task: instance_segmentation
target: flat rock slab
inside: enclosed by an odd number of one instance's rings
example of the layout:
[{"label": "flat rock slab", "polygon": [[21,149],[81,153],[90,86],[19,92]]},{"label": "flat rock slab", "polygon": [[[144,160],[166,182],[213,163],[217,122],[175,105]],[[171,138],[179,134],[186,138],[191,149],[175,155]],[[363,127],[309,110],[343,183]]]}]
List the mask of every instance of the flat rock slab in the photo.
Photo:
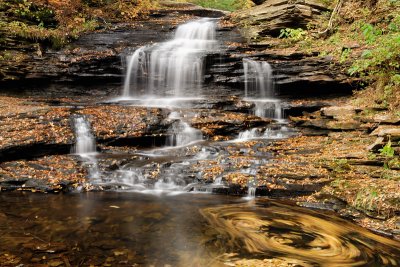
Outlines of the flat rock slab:
[{"label": "flat rock slab", "polygon": [[157,108],[134,107],[126,106],[94,106],[92,107],[87,107],[78,111],[76,113],[86,116],[92,126],[93,132],[99,142],[101,142],[118,138],[130,138],[139,137],[148,134],[156,134],[158,131],[151,131],[152,127],[159,125],[158,133],[165,132],[169,125],[164,126],[162,122],[166,117],[167,113]]},{"label": "flat rock slab", "polygon": [[85,168],[83,168],[77,158],[69,155],[59,155],[55,156],[48,156],[33,160],[23,160],[0,163],[0,190],[19,190],[49,192],[53,192],[68,191],[76,189],[79,186],[83,186],[87,183],[86,176],[87,174]]},{"label": "flat rock slab", "polygon": [[393,137],[395,140],[400,139],[400,126],[386,126],[382,125],[375,129],[370,135],[382,137],[387,136]]},{"label": "flat rock slab", "polygon": [[353,117],[356,113],[360,111],[360,110],[353,106],[335,106],[331,107],[325,107],[321,109],[322,116],[323,115],[327,117],[331,117],[335,119],[347,119]]},{"label": "flat rock slab", "polygon": [[241,131],[252,128],[260,126],[266,126],[273,121],[269,119],[265,119],[252,115],[241,113],[232,112],[215,110],[199,110],[195,117],[191,119],[190,123],[193,127],[201,130],[203,134],[209,137],[220,136],[231,136],[237,134]]},{"label": "flat rock slab", "polygon": [[36,106],[27,104],[29,105],[14,106],[13,110],[9,110],[2,119],[0,123],[0,132],[2,133],[0,137],[0,161],[11,160],[17,158],[25,158],[39,155],[48,152],[49,148],[54,151],[49,153],[68,153],[70,147],[73,143],[74,136],[70,124],[70,118],[71,112],[69,108],[53,107],[46,108],[40,105]]}]

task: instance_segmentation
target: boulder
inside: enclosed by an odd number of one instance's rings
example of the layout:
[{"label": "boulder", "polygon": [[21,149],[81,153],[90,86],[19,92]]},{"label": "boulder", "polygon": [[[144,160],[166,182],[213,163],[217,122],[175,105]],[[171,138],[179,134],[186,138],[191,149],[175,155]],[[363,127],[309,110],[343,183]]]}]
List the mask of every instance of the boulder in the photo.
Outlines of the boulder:
[{"label": "boulder", "polygon": [[276,36],[280,35],[280,30],[286,28],[301,28],[305,29],[308,23],[315,19],[316,17],[329,10],[326,6],[319,2],[312,0],[267,0],[261,4],[247,10],[237,12],[232,16],[233,20],[237,22],[244,27],[244,35],[250,39],[256,39],[267,35]]}]

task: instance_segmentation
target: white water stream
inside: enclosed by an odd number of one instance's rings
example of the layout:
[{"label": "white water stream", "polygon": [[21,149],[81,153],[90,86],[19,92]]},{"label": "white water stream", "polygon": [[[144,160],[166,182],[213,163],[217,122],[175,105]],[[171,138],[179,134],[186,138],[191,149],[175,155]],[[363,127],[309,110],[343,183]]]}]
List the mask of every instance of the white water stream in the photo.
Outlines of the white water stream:
[{"label": "white water stream", "polygon": [[178,27],[172,40],[150,46],[145,46],[138,49],[131,55],[127,56],[127,70],[123,92],[123,97],[127,98],[132,97],[140,97],[144,95],[158,96],[179,97],[187,96],[184,90],[190,90],[191,96],[201,95],[201,88],[204,77],[204,57],[206,53],[217,49],[216,32],[216,22],[214,19],[204,18],[184,24]]},{"label": "white water stream", "polygon": [[89,177],[92,183],[97,183],[100,177],[100,172],[98,166],[98,162],[96,156],[97,155],[96,148],[96,143],[95,138],[91,131],[91,127],[88,121],[82,116],[74,118],[74,120],[76,141],[74,149],[74,153],[80,156],[85,162],[88,165]]},{"label": "white water stream", "polygon": [[168,146],[184,146],[194,142],[203,140],[203,136],[201,131],[192,127],[186,122],[182,119],[178,112],[172,112],[169,116],[170,121],[171,120],[176,120],[176,122],[172,124],[172,126],[169,132],[170,136],[167,143]]},{"label": "white water stream", "polygon": [[245,83],[245,99],[255,104],[254,114],[260,117],[273,118],[279,120],[283,119],[283,114],[281,105],[280,100],[275,98],[276,93],[274,84],[273,75],[273,70],[270,64],[266,62],[262,61],[257,61],[249,59],[243,59],[243,63]]},{"label": "white water stream", "polygon": [[[197,100],[203,100],[204,96],[202,92],[205,68],[205,57],[208,53],[216,51],[218,44],[216,37],[216,20],[205,18],[185,23],[177,28],[172,40],[138,48],[131,54],[126,57],[126,72],[121,100],[126,100],[128,104],[134,103],[141,106],[184,110],[190,101]],[[167,119],[172,123],[167,133],[166,146],[149,151],[138,152],[137,156],[142,158],[143,164],[133,162],[123,165],[116,170],[100,172],[97,161],[95,140],[91,132],[89,123],[82,117],[76,118],[76,131],[77,140],[75,152],[85,159],[89,166],[89,171],[93,184],[107,188],[117,188],[125,190],[151,194],[175,194],[187,191],[202,192],[210,192],[215,188],[222,188],[226,186],[223,176],[219,176],[213,183],[201,185],[197,182],[202,180],[201,170],[198,174],[190,173],[190,169],[201,160],[214,159],[218,153],[203,149],[199,153],[177,159],[182,151],[196,150],[199,142],[204,139],[201,131],[190,126],[185,115],[180,112],[172,111]],[[283,117],[280,101],[275,98],[275,92],[272,67],[266,62],[260,62],[244,58],[243,63],[245,78],[245,99],[255,104],[254,114],[258,116],[279,119]],[[263,139],[280,138],[280,127],[272,129],[256,128],[242,132],[236,141],[243,141],[256,138]],[[248,198],[254,198],[257,186],[255,182],[248,184]],[[157,163],[158,158],[170,158],[169,162]],[[250,173],[255,177],[256,173]],[[259,163],[255,162],[253,167]],[[253,171],[246,169],[242,171]]]}]

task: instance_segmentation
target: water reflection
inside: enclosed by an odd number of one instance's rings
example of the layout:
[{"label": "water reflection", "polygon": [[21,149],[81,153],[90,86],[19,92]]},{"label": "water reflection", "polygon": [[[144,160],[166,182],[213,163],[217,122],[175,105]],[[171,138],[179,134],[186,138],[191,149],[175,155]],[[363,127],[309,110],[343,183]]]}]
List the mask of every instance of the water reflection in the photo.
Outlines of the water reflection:
[{"label": "water reflection", "polygon": [[251,261],[260,260],[270,266],[277,266],[270,263],[279,261],[280,266],[290,266],[294,264],[302,266],[396,266],[400,264],[400,247],[397,242],[375,235],[361,228],[342,220],[302,209],[260,199],[247,203],[240,198],[222,196],[189,194],[174,196],[156,196],[131,193],[119,193],[113,192],[64,195],[52,195],[5,193],[0,194],[0,259],[3,263],[13,261],[10,266],[21,264],[32,265],[39,264],[55,266],[130,266],[134,265],[175,266],[199,266],[242,265],[255,266],[260,264]]}]

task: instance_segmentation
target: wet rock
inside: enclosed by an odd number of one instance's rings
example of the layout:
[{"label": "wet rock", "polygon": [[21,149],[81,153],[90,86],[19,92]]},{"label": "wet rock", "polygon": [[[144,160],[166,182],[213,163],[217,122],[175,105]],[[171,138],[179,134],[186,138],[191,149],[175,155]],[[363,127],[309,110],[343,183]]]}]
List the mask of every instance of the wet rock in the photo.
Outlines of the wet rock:
[{"label": "wet rock", "polygon": [[157,13],[162,14],[169,14],[175,12],[184,15],[191,15],[203,17],[210,17],[217,18],[229,14],[229,12],[224,11],[215,9],[205,8],[202,7],[191,3],[175,2],[171,1],[162,1],[161,0],[160,5],[168,8],[169,9],[159,10],[158,9]]},{"label": "wet rock", "polygon": [[69,153],[73,140],[73,134],[70,125],[70,110],[66,108],[54,108],[33,110],[32,112],[25,113],[21,113],[17,106],[16,113],[3,119],[0,128],[2,135],[0,138],[0,162],[10,160],[32,158],[49,154],[64,154]]},{"label": "wet rock", "polygon": [[172,122],[165,121],[167,114],[160,109],[154,108],[135,107],[127,106],[94,106],[82,109],[77,113],[87,116],[93,129],[96,138],[99,143],[105,143],[110,145],[127,146],[134,146],[143,147],[155,145],[159,143],[160,145],[164,144],[167,137],[166,134]]},{"label": "wet rock", "polygon": [[191,121],[191,126],[195,128],[200,129],[205,135],[210,137],[219,135],[220,136],[232,136],[237,134],[241,131],[252,128],[260,126],[264,126],[269,124],[273,121],[269,119],[263,119],[256,116],[241,113],[227,112],[223,112],[215,110],[208,110],[210,111],[201,110]]},{"label": "wet rock", "polygon": [[238,89],[238,85],[242,88],[239,93],[243,94],[244,85],[243,58],[248,58],[258,61],[268,61],[274,71],[274,79],[278,89],[275,95],[286,98],[303,98],[307,96],[340,95],[347,95],[351,94],[353,89],[352,85],[356,80],[351,79],[336,66],[332,65],[332,61],[330,60],[303,53],[282,54],[281,52],[273,50],[268,50],[252,54],[244,54],[238,49],[224,52],[219,55],[208,55],[207,60],[209,68],[205,71],[209,77],[206,81],[219,85],[223,85]]},{"label": "wet rock", "polygon": [[330,104],[326,102],[320,101],[309,101],[305,102],[299,101],[301,102],[290,102],[286,104],[283,105],[284,112],[286,116],[296,117],[298,116],[302,116],[304,112],[309,113],[315,112],[318,111],[324,107],[329,106],[330,106]]},{"label": "wet rock", "polygon": [[71,156],[50,156],[32,160],[25,160],[10,162],[5,162],[0,164],[0,187],[4,190],[22,190],[48,192],[65,192],[74,190],[77,186],[85,184],[86,180],[86,171],[80,165],[78,161]]},{"label": "wet rock", "polygon": [[313,119],[308,118],[304,119],[295,119],[296,121],[296,125],[303,127],[309,127],[330,130],[355,130],[360,128],[361,124],[360,122],[352,119],[346,120],[337,121],[321,118]]},{"label": "wet rock", "polygon": [[360,128],[361,124],[360,122],[353,119],[348,119],[350,120],[332,121],[328,121],[326,124],[326,129],[333,130],[355,130]]},{"label": "wet rock", "polygon": [[363,124],[357,116],[357,113],[362,111],[351,106],[340,107],[336,106],[330,107],[324,107],[319,111],[311,113],[305,113],[300,117],[288,117],[300,127],[305,127],[324,130],[334,131],[338,131],[367,130],[369,126],[368,124]]}]

